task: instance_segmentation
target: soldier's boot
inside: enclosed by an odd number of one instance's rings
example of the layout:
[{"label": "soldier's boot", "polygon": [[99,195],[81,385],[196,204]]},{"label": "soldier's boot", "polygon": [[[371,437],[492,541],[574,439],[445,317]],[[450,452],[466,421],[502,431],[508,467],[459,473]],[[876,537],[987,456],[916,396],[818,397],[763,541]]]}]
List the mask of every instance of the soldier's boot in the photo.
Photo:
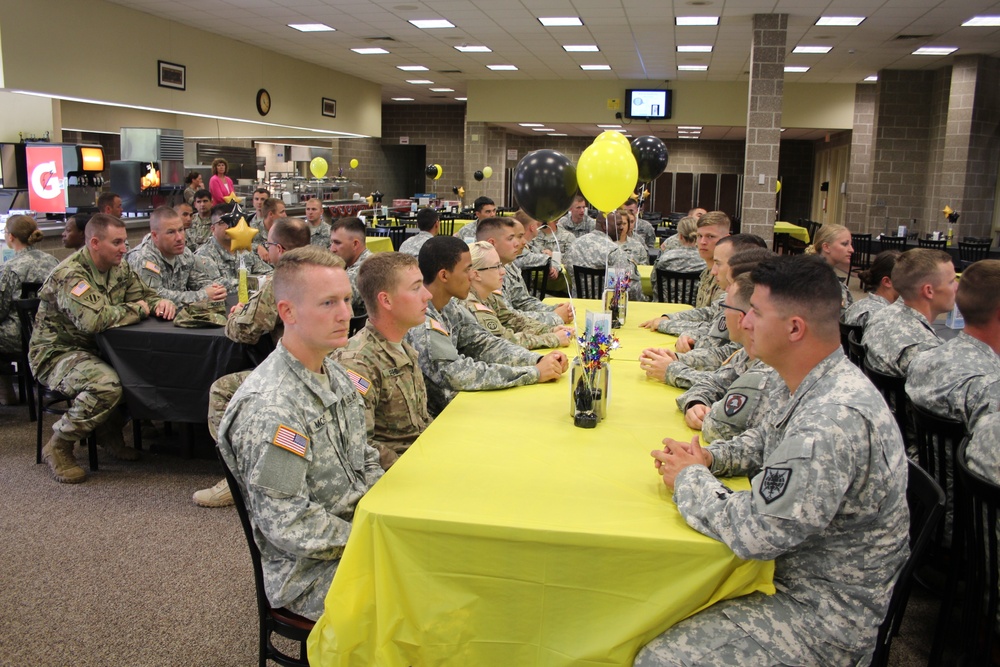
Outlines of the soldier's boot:
[{"label": "soldier's boot", "polygon": [[195,504],[204,507],[222,507],[229,506],[234,504],[233,497],[226,479],[223,479],[211,488],[203,489],[195,492],[192,498]]},{"label": "soldier's boot", "polygon": [[6,405],[8,406],[17,404],[19,400],[13,384],[13,376],[5,375],[0,377],[0,404]]},{"label": "soldier's boot", "polygon": [[112,458],[122,461],[137,461],[140,457],[139,451],[133,448],[126,446],[121,428],[116,424],[111,424],[105,423],[98,427],[97,432],[97,437],[98,445],[108,453]]},{"label": "soldier's boot", "polygon": [[61,438],[58,434],[54,434],[42,449],[43,461],[49,465],[53,476],[60,483],[79,483],[85,481],[87,473],[76,463],[73,453],[74,442]]}]

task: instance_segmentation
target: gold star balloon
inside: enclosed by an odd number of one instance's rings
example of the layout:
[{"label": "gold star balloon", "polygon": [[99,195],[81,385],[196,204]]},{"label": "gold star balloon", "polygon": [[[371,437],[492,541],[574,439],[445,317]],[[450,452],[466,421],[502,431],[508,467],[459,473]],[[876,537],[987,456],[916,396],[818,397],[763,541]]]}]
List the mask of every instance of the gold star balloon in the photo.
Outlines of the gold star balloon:
[{"label": "gold star balloon", "polygon": [[227,229],[225,233],[231,240],[231,249],[235,251],[243,249],[248,250],[252,249],[252,238],[260,231],[248,225],[245,218],[241,216],[238,223],[233,227]]},{"label": "gold star balloon", "polygon": [[223,198],[226,203],[242,203],[243,200],[234,193],[230,193]]}]

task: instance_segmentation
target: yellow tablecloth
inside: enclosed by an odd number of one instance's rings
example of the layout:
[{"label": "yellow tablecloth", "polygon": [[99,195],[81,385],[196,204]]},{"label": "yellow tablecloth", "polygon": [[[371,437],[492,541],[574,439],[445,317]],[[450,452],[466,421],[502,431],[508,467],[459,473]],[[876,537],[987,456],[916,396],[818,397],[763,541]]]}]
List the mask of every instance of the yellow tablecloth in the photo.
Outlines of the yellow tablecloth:
[{"label": "yellow tablecloth", "polygon": [[641,279],[643,295],[652,298],[653,294],[653,290],[651,282],[651,277],[653,266],[651,265],[639,265],[637,268]]},{"label": "yellow tablecloth", "polygon": [[386,236],[367,236],[365,240],[367,249],[373,253],[382,252],[389,252],[393,251],[393,247],[391,239]]},{"label": "yellow tablecloth", "polygon": [[791,237],[808,244],[810,241],[808,230],[805,228],[788,222],[776,221],[774,224],[774,233],[788,233]]},{"label": "yellow tablecloth", "polygon": [[[771,562],[742,562],[726,547],[686,526],[648,456],[664,436],[691,437],[671,401],[678,391],[645,378],[636,360],[651,335],[670,343],[673,338],[638,330],[638,322],[665,310],[683,308],[664,304],[633,304],[612,366],[609,417],[592,431],[573,427],[567,380],[497,392],[462,392],[359,504],[346,550],[327,598],[326,611],[309,638],[309,661],[314,667],[334,665],[456,665],[460,666],[629,665],[639,647],[674,623],[719,600],[756,591],[773,592]],[[746,479],[730,481],[733,488],[749,489]],[[577,302],[578,311],[595,308],[596,302]]]}]

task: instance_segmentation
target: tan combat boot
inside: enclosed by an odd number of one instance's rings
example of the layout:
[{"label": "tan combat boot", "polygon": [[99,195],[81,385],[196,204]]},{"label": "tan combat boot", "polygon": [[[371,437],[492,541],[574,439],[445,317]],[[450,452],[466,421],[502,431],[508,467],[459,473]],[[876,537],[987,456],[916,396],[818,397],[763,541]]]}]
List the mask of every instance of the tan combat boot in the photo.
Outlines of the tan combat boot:
[{"label": "tan combat boot", "polygon": [[82,468],[76,464],[73,453],[74,442],[61,438],[58,434],[54,434],[42,449],[43,460],[49,465],[54,478],[60,483],[79,483],[85,481],[87,475]]},{"label": "tan combat boot", "polygon": [[98,427],[97,433],[98,445],[114,459],[122,461],[137,461],[140,457],[139,451],[126,445],[124,439],[120,426],[106,423]]}]

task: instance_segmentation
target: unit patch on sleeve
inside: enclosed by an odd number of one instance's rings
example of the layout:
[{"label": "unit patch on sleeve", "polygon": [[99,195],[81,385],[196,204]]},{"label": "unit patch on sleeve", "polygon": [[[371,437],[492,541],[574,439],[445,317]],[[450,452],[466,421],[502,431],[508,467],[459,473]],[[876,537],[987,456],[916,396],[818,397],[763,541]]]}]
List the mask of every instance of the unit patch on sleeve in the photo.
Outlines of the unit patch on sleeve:
[{"label": "unit patch on sleeve", "polygon": [[764,469],[763,478],[760,484],[759,492],[766,504],[769,504],[782,496],[787,489],[791,475],[792,470],[787,468],[769,468]]},{"label": "unit patch on sleeve", "polygon": [[747,396],[742,394],[734,393],[726,397],[724,409],[726,416],[731,417],[735,415],[743,408],[747,401]]}]

